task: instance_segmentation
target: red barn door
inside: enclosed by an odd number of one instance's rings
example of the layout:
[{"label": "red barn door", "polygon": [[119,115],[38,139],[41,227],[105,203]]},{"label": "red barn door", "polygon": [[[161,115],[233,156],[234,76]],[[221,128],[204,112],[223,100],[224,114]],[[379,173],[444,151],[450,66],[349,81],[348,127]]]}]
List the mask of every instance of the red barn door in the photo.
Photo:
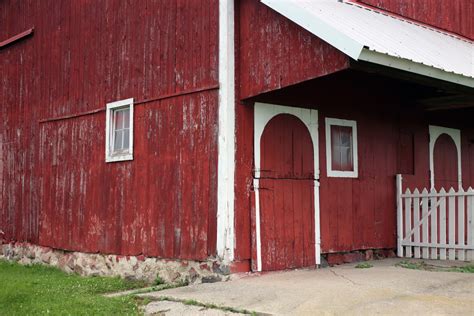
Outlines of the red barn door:
[{"label": "red barn door", "polygon": [[434,181],[436,190],[443,188],[448,192],[451,188],[458,189],[458,154],[456,145],[452,137],[446,134],[442,134],[436,140],[433,154],[434,164]]},{"label": "red barn door", "polygon": [[311,266],[315,266],[315,242],[314,167],[313,145],[310,133],[304,123],[298,117],[288,114],[279,114],[271,119],[265,127],[262,135],[260,144],[261,160],[259,192],[260,196],[260,213],[261,267],[263,271],[279,270]]}]

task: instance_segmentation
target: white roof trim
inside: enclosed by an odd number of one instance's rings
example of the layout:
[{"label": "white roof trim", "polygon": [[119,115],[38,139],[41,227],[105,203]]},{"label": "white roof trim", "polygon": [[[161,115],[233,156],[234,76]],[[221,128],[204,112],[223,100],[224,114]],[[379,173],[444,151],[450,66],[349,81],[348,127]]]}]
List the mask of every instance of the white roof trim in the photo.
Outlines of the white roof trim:
[{"label": "white roof trim", "polygon": [[400,18],[389,15],[351,2],[334,0],[260,0],[266,5],[325,41],[350,57],[355,60],[362,60],[467,86],[474,87],[474,42],[468,40],[443,31]]},{"label": "white roof trim", "polygon": [[364,46],[349,36],[341,32],[337,29],[326,23],[322,20],[315,17],[311,11],[303,10],[298,6],[293,6],[292,1],[278,0],[262,0],[261,2],[265,4],[271,8],[310,32],[316,35],[323,40],[327,42],[352,58],[357,60]]},{"label": "white roof trim", "polygon": [[375,52],[367,49],[363,49],[358,59],[359,60],[367,61],[373,63],[414,73],[438,79],[462,85],[470,87],[474,87],[474,78],[452,73],[439,69],[405,59],[394,57],[388,55]]}]

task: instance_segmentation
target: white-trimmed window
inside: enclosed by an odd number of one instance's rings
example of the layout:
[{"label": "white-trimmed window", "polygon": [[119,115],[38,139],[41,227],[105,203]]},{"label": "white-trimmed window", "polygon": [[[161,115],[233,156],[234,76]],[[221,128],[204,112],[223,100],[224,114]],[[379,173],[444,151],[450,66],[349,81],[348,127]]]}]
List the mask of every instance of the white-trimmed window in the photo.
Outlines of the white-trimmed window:
[{"label": "white-trimmed window", "polygon": [[358,178],[358,162],[357,139],[357,125],[356,121],[330,118],[326,118],[326,147],[327,169],[327,177],[337,177]]},{"label": "white-trimmed window", "polygon": [[118,161],[133,160],[133,98],[122,100],[110,103],[107,104],[106,111],[106,162],[113,162]]}]

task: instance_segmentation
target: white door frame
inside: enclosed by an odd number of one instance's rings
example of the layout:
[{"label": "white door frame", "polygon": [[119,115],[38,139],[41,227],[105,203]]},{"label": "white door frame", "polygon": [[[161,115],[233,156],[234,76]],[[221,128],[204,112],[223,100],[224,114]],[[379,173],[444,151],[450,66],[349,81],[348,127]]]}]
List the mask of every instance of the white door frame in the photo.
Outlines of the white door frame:
[{"label": "white door frame", "polygon": [[[429,130],[430,140],[429,144],[430,174],[430,179],[431,189],[435,188],[435,172],[434,168],[436,167],[434,164],[434,151],[437,139],[442,135],[446,134],[452,138],[456,146],[457,150],[458,177],[458,189],[462,188],[462,168],[461,161],[462,163],[461,150],[461,132],[459,129],[455,129],[437,126],[430,125]],[[449,187],[444,189],[449,190]]]},{"label": "white door frame", "polygon": [[320,264],[320,226],[319,181],[320,172],[319,169],[319,153],[318,130],[318,111],[313,109],[284,106],[272,104],[260,103],[256,102],[254,108],[254,153],[255,169],[254,174],[255,206],[255,215],[257,262],[257,271],[262,271],[261,238],[259,192],[259,182],[261,175],[261,154],[260,150],[261,138],[264,130],[269,121],[278,114],[289,114],[295,116],[304,123],[310,133],[313,145],[314,169],[315,176],[314,183],[314,200],[315,254],[315,260],[316,264]]}]

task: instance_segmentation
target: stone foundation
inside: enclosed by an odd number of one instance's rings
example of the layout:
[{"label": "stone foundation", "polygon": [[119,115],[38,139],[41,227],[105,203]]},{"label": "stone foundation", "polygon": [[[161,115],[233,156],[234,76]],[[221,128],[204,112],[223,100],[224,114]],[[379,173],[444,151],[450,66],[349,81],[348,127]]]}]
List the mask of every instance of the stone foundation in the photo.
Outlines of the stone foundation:
[{"label": "stone foundation", "polygon": [[9,243],[0,245],[0,258],[26,265],[31,264],[41,264],[54,266],[68,273],[76,273],[85,276],[118,276],[129,279],[143,280],[152,284],[158,277],[165,282],[170,283],[184,282],[189,283],[207,283],[220,281],[226,279],[230,272],[229,267],[221,264],[218,260],[210,260],[201,262],[197,261],[161,259],[141,256],[128,256],[95,254],[65,251],[26,243]]},{"label": "stone foundation", "polygon": [[368,261],[396,257],[395,249],[371,249],[367,250],[361,250],[342,253],[328,253],[322,255],[325,260],[329,266],[339,265],[345,263],[350,263],[362,261]]}]

